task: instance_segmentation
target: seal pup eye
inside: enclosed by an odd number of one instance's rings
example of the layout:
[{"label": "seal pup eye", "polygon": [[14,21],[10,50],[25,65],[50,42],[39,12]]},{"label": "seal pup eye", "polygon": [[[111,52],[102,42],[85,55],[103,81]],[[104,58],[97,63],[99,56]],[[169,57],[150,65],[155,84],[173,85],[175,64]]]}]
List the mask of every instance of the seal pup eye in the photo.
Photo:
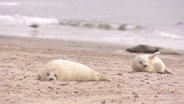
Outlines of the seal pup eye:
[{"label": "seal pup eye", "polygon": [[49,76],[49,74],[46,75]]},{"label": "seal pup eye", "polygon": [[138,63],[142,64],[144,62],[141,61]]},{"label": "seal pup eye", "polygon": [[57,75],[53,75],[57,78],[55,79],[58,80],[58,79]]}]

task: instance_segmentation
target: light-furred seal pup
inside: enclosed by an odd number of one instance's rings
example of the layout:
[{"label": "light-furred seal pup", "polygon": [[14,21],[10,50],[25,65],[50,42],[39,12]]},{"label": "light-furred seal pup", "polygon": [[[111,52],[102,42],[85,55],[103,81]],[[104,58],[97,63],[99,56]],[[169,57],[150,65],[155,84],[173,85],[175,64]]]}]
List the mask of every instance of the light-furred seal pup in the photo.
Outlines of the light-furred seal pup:
[{"label": "light-furred seal pup", "polygon": [[56,59],[58,60],[54,60],[46,64],[43,71],[39,74],[38,79],[41,80],[47,80],[47,81],[51,80],[68,81],[106,81],[110,80],[106,78],[100,74],[93,70],[87,66],[83,64],[71,61],[60,59]]},{"label": "light-furred seal pup", "polygon": [[164,73],[173,74],[173,72],[169,70],[168,69],[162,60],[158,57],[157,56],[159,53],[160,55],[160,52],[156,52],[150,55],[139,55],[135,56],[134,60],[133,58],[132,66],[132,70],[136,72],[151,72]]}]

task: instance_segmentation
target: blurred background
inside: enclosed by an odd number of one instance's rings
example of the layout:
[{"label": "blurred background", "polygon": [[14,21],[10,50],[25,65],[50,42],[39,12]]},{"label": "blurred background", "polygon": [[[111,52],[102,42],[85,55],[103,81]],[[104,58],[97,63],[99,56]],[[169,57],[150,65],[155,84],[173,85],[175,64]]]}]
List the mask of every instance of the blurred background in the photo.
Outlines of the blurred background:
[{"label": "blurred background", "polygon": [[68,40],[85,41],[105,43],[109,44],[128,45],[146,44],[151,45],[177,49],[180,50],[184,50],[183,44],[184,44],[184,0],[0,0],[0,35],[7,36],[13,36],[24,37],[37,38],[60,39]]}]

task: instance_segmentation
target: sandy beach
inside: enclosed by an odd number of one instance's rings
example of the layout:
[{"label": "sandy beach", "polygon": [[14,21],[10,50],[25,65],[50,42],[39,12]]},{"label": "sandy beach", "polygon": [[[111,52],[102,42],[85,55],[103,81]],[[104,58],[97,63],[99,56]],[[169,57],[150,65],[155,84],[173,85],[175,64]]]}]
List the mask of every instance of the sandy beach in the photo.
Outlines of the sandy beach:
[{"label": "sandy beach", "polygon": [[[58,40],[38,39],[24,38],[10,37],[6,37],[0,36],[0,104],[183,104],[184,102],[184,55],[169,55],[161,54],[160,56],[163,60],[168,68],[176,74],[173,75],[169,74],[147,73],[145,72],[129,73],[131,69],[131,62],[134,54],[125,51],[125,46],[120,46],[85,42],[71,41]],[[36,79],[38,74],[43,68],[46,63],[52,60],[60,58],[73,61],[79,62],[89,66],[94,70],[108,77],[112,81],[97,81],[83,82],[69,81],[71,82],[63,81],[64,82],[59,81],[55,82],[51,81],[40,81]]]}]

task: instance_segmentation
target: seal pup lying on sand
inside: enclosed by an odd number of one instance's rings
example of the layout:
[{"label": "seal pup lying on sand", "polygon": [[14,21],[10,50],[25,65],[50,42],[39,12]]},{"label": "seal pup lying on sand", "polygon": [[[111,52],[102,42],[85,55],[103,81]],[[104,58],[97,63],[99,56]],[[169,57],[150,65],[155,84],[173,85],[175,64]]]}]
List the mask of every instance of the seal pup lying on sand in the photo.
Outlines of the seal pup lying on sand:
[{"label": "seal pup lying on sand", "polygon": [[66,60],[58,59],[59,60],[54,60],[46,64],[46,65],[43,71],[39,74],[38,79],[40,80],[44,80],[42,81],[46,80],[49,81],[53,80],[66,81],[108,81],[108,79],[98,73],[87,66],[80,63],[75,62]]},{"label": "seal pup lying on sand", "polygon": [[134,60],[133,58],[132,67],[133,71],[140,72],[151,72],[164,73],[173,74],[173,72],[167,69],[167,68],[163,62],[159,57],[156,56],[159,54],[160,54],[160,52],[156,52],[150,55],[139,55],[135,56]]}]

